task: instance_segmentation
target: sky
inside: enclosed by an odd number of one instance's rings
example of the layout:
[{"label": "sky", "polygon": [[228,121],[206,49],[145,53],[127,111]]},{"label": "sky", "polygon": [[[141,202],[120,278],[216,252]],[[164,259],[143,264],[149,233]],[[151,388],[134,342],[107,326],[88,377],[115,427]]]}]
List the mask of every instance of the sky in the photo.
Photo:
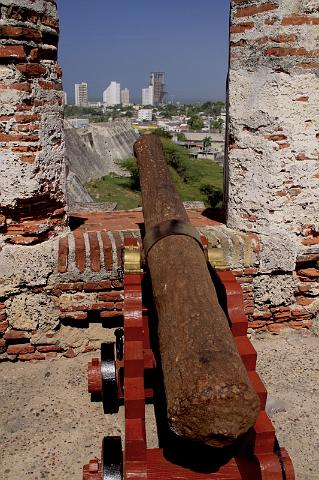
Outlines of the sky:
[{"label": "sky", "polygon": [[163,71],[166,75],[167,100],[188,102],[212,100],[224,100],[228,58],[228,28],[229,0],[89,0],[57,0],[60,19],[60,27],[59,60],[64,72],[63,78],[64,88],[68,95],[68,103],[74,103],[74,83],[88,82],[89,101],[102,100],[102,93],[111,81],[115,80],[121,83],[121,88],[129,88],[132,101],[141,102],[141,89],[149,85],[149,72],[154,71]]}]

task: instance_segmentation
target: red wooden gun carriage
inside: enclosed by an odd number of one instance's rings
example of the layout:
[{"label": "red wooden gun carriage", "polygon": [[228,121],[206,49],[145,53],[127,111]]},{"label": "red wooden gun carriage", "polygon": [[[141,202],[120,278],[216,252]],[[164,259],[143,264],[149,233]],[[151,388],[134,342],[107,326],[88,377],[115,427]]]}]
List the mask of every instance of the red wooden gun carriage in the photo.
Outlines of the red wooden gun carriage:
[{"label": "red wooden gun carriage", "polygon": [[[116,330],[116,342],[101,346],[101,359],[93,359],[89,366],[89,393],[101,396],[105,412],[116,412],[121,401],[125,404],[125,438],[123,446],[120,437],[104,437],[101,460],[93,459],[83,470],[83,480],[140,479],[241,480],[291,480],[295,479],[292,463],[286,451],[279,447],[274,428],[265,411],[267,392],[256,370],[256,353],[247,336],[248,323],[244,310],[241,286],[230,271],[220,271],[209,263],[209,246],[206,238],[200,237],[189,223],[186,213],[171,181],[159,143],[152,135],[139,141],[135,148],[139,163],[145,225],[145,235],[142,248],[137,239],[127,240],[124,246],[124,328]],[[158,432],[159,448],[147,448],[145,422],[145,403],[154,401]]]}]

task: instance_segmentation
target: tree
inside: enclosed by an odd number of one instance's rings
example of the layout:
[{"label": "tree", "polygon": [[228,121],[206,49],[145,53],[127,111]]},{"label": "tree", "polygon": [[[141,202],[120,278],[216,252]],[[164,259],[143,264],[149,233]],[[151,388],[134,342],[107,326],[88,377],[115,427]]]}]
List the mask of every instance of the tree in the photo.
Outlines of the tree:
[{"label": "tree", "polygon": [[206,136],[203,141],[203,147],[206,152],[207,148],[211,146],[212,144],[212,142],[211,137],[207,136]]},{"label": "tree", "polygon": [[191,128],[192,130],[196,131],[200,131],[204,127],[204,123],[201,117],[197,115],[193,114],[189,120],[188,119],[188,124]]},{"label": "tree", "polygon": [[211,126],[212,128],[218,130],[220,134],[224,125],[224,121],[220,118],[216,120],[211,122]]},{"label": "tree", "polygon": [[217,207],[220,202],[221,202],[223,197],[223,193],[213,185],[208,183],[207,184],[203,184],[200,188],[201,193],[203,193],[207,198],[209,205],[213,208]]},{"label": "tree", "polygon": [[139,168],[138,170],[137,160],[133,157],[128,159],[120,161],[119,164],[121,167],[130,173],[130,181],[132,190],[136,191],[140,191]]},{"label": "tree", "polygon": [[180,142],[186,142],[187,139],[186,138],[185,134],[182,132],[181,132],[177,134],[177,140]]},{"label": "tree", "polygon": [[172,136],[169,132],[162,128],[158,128],[154,129],[153,132],[151,132],[163,138],[171,139],[172,137]]}]

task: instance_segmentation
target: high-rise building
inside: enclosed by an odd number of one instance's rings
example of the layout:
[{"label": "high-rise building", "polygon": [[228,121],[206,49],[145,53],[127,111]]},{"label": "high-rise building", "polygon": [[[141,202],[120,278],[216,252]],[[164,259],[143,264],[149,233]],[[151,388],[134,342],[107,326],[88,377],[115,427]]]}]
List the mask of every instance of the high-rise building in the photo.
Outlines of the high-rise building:
[{"label": "high-rise building", "polygon": [[153,105],[154,103],[154,89],[152,85],[148,86],[150,87],[144,88],[142,90],[142,105],[144,106]]},{"label": "high-rise building", "polygon": [[120,83],[115,82],[117,81],[112,81],[110,84],[103,93],[103,103],[107,106],[112,106],[119,105],[121,102],[121,96]]},{"label": "high-rise building", "polygon": [[163,72],[151,72],[150,75],[150,85],[153,86],[154,90],[153,95],[153,99],[154,105],[162,104],[166,93],[165,90],[165,73]]},{"label": "high-rise building", "polygon": [[129,105],[130,96],[129,89],[125,88],[126,89],[121,90],[121,105],[125,107]]},{"label": "high-rise building", "polygon": [[82,84],[75,84],[75,105],[78,106],[87,106],[88,104],[88,84],[84,82],[80,83]]},{"label": "high-rise building", "polygon": [[68,103],[67,98],[67,94],[64,90],[63,92],[63,99],[64,105],[65,107]]}]

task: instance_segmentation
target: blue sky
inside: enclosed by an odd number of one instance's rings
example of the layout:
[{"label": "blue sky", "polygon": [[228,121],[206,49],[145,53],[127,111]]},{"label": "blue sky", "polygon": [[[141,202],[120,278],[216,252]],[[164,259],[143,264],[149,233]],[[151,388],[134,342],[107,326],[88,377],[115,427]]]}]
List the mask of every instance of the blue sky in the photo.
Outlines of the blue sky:
[{"label": "blue sky", "polygon": [[59,48],[59,60],[64,72],[64,89],[68,92],[69,101],[73,101],[74,93],[74,84],[84,81],[89,84],[89,100],[100,100],[103,91],[112,79],[121,83],[121,88],[129,87],[133,101],[140,101],[142,87],[148,86],[149,71],[165,71],[168,99],[188,101],[224,99],[228,57],[228,28],[229,0],[90,0],[57,0],[60,18],[61,34]]}]

